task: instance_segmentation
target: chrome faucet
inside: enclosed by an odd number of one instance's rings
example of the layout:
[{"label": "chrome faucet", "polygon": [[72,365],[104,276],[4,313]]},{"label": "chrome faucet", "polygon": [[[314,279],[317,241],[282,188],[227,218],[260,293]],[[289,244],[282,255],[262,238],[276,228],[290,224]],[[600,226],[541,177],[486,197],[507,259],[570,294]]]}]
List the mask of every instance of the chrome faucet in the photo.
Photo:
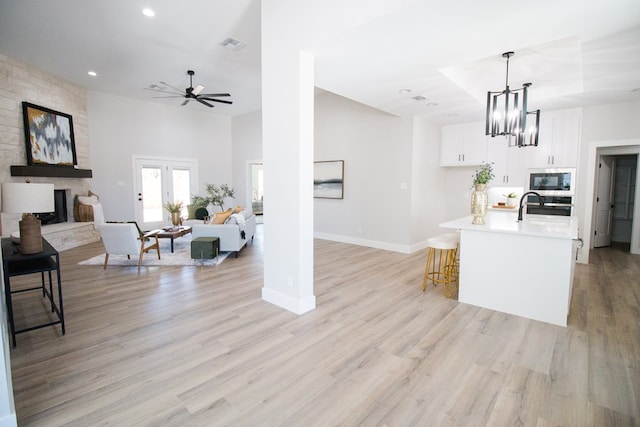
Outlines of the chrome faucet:
[{"label": "chrome faucet", "polygon": [[538,193],[533,191],[529,191],[525,193],[524,193],[521,198],[520,200],[518,213],[518,217],[517,221],[522,221],[523,219],[523,212],[524,202],[527,195],[532,194],[536,196],[537,196],[538,200],[539,200],[540,206],[544,206],[544,197],[543,197]]}]

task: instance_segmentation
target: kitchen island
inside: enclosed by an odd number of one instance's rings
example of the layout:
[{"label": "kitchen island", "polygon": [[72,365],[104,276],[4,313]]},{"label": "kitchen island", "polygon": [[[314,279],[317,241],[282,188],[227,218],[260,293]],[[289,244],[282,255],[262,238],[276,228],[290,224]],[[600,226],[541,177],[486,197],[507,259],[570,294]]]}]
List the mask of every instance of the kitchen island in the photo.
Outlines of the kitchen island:
[{"label": "kitchen island", "polygon": [[517,222],[514,212],[504,212],[488,211],[484,225],[474,225],[470,216],[443,223],[439,227],[460,230],[460,254],[459,301],[465,303],[566,327],[571,296],[578,240],[578,220],[572,217],[551,217],[536,215],[526,216],[523,222]]}]

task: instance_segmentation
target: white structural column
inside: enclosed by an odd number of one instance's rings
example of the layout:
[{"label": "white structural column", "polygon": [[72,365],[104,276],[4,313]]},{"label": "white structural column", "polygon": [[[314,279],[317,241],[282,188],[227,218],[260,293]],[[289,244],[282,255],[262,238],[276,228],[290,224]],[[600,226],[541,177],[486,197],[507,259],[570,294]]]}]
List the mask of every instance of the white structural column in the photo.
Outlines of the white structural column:
[{"label": "white structural column", "polygon": [[262,104],[264,180],[264,281],[262,299],[300,315],[315,308],[315,297],[313,293],[313,111],[314,95],[314,62],[312,56],[300,51],[283,26],[276,24],[279,20],[269,14],[278,13],[277,8],[263,7],[262,34]]}]

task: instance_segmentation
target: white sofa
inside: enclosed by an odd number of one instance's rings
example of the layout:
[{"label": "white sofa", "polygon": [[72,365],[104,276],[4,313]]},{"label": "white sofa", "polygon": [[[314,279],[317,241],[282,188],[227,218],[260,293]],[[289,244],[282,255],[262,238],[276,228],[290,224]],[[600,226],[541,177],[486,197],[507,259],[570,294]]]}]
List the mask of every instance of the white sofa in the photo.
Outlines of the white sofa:
[{"label": "white sofa", "polygon": [[197,220],[193,219],[184,221],[182,225],[187,225],[192,227],[192,238],[205,237],[218,237],[220,242],[220,252],[234,252],[237,258],[239,252],[249,241],[253,240],[256,229],[256,219],[254,214],[250,210],[246,210],[239,213],[244,216],[244,225],[234,223],[216,224],[207,224],[202,220]]}]

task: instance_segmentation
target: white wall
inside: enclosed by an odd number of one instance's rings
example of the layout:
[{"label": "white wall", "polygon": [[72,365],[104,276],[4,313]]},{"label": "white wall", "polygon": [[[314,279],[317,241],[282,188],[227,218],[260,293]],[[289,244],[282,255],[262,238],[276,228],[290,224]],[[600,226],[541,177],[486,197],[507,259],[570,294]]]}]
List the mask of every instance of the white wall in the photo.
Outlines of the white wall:
[{"label": "white wall", "polygon": [[452,218],[448,214],[447,204],[445,202],[449,193],[446,184],[446,169],[439,166],[440,156],[440,144],[441,136],[440,127],[432,124],[426,120],[415,118],[413,125],[413,142],[411,159],[412,165],[412,176],[410,185],[411,193],[410,239],[411,251],[426,248],[426,239],[443,233],[444,229],[439,228],[438,224]]},{"label": "white wall", "polygon": [[200,193],[204,194],[204,183],[220,184],[227,183],[232,185],[231,118],[213,114],[207,109],[165,105],[101,93],[88,92],[88,110],[90,153],[93,163],[93,191],[100,196],[106,220],[131,220],[135,218],[134,204],[136,199],[135,195],[132,159],[134,155],[151,156],[173,159],[198,159],[198,181]]},{"label": "white wall", "polygon": [[[587,263],[591,246],[592,208],[594,193],[594,175],[597,149],[601,148],[622,147],[631,148],[640,146],[640,102],[629,103],[584,107],[583,112],[581,145],[578,170],[578,180],[576,200],[576,211],[579,217],[581,230],[580,234],[584,241],[584,247],[579,253],[578,262]],[[636,231],[636,241],[632,242],[632,246],[640,246]],[[638,221],[634,220],[634,226],[640,228]],[[638,218],[638,207],[636,203],[636,214],[634,218]],[[638,199],[638,192],[636,192],[636,202]]]},{"label": "white wall", "polygon": [[[400,118],[325,91],[315,97],[314,161],[344,160],[344,199],[314,199],[314,229],[317,237],[396,250],[406,250],[411,240],[411,197],[413,120]],[[408,189],[400,189],[403,182]]]},{"label": "white wall", "polygon": [[232,118],[232,131],[233,139],[232,148],[233,170],[233,187],[236,191],[236,204],[249,207],[251,206],[250,177],[250,173],[248,169],[249,162],[262,162],[262,113],[259,111]]}]

